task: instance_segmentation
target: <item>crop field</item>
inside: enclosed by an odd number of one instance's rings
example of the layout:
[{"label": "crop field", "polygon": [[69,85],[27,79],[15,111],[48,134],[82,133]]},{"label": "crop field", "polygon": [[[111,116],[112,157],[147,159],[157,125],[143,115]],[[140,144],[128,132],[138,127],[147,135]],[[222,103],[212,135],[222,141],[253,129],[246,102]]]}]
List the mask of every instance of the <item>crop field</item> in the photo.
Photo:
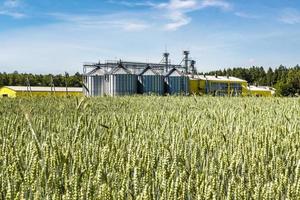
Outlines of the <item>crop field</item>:
[{"label": "crop field", "polygon": [[146,97],[139,96],[111,98],[107,97],[90,99],[60,98],[0,99],[0,199],[203,199],[299,199],[300,193],[300,99],[284,98],[229,98],[197,97]]}]

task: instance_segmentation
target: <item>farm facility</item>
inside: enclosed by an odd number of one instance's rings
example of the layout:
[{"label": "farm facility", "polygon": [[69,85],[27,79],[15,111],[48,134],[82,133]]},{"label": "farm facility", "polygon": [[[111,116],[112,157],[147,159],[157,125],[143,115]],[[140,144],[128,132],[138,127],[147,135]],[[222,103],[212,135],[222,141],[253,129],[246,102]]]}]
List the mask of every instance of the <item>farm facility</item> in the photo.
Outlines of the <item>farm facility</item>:
[{"label": "farm facility", "polygon": [[15,97],[34,96],[48,96],[52,95],[57,96],[83,96],[82,90],[83,89],[79,87],[77,88],[71,87],[65,88],[67,87],[36,87],[30,86],[32,87],[22,86],[5,86],[0,89],[0,97],[9,97],[13,98]]},{"label": "farm facility", "polygon": [[127,96],[139,94],[144,95],[200,95],[223,96],[245,96],[268,97],[275,95],[275,89],[267,86],[250,86],[245,80],[231,76],[205,75],[199,75],[196,70],[195,66],[196,62],[189,57],[190,51],[184,51],[182,61],[178,64],[171,64],[169,57],[169,53],[164,53],[161,62],[157,63],[130,62],[128,61],[107,61],[103,63],[87,63],[83,65],[82,88],[68,87],[56,87],[52,82],[51,87],[38,87],[30,86],[29,80],[27,80],[27,86],[5,86],[0,89],[0,97],[44,96],[52,95],[57,96],[85,96],[89,97],[108,96]]},{"label": "farm facility", "polygon": [[171,64],[169,57],[169,53],[164,53],[162,61],[159,63],[148,63],[121,61],[107,61],[103,63],[88,63],[83,66],[83,86],[84,94],[89,97],[102,96],[118,96],[140,94],[149,94],[162,95],[166,94],[173,95],[187,95],[191,94],[202,95],[204,94],[216,96],[263,96],[265,97],[274,95],[275,89],[263,87],[248,86],[247,81],[231,76],[219,76],[197,75],[196,67],[195,66],[196,62],[189,57],[189,51],[184,51],[182,62],[178,65]]},{"label": "farm facility", "polygon": [[146,63],[122,61],[107,61],[104,63],[89,63],[84,65],[83,83],[84,90],[84,94],[91,97],[98,96],[116,96],[140,94],[150,94],[163,95],[165,94],[176,95],[180,94],[189,95],[189,81],[188,74],[195,73],[195,61],[190,59],[188,51],[184,51],[184,57],[180,65],[171,64],[169,57],[169,53],[164,53],[162,61],[159,63]]},{"label": "farm facility", "polygon": [[209,94],[219,96],[241,96],[245,91],[248,84],[247,81],[235,77],[227,76],[220,76],[214,75],[216,76],[197,75],[194,75],[190,76],[190,93],[193,94]]}]

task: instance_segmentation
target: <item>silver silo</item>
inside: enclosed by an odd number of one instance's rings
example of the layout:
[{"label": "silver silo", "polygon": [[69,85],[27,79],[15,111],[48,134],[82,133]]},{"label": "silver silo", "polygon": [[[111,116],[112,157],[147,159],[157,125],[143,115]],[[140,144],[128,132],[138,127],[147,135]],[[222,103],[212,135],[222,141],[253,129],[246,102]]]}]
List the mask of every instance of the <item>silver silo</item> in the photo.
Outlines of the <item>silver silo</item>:
[{"label": "silver silo", "polygon": [[84,94],[87,96],[92,97],[99,96],[103,96],[105,93],[105,71],[98,67],[84,75]]},{"label": "silver silo", "polygon": [[127,69],[121,65],[116,66],[118,67],[113,68],[109,74],[105,75],[106,87],[106,94],[111,96],[115,96],[132,95],[137,93],[137,75],[132,73]]},{"label": "silver silo", "polygon": [[157,72],[152,68],[149,66],[146,68],[139,74],[138,79],[138,92],[142,94],[152,94],[163,95],[164,93],[164,76],[158,72]]},{"label": "silver silo", "polygon": [[169,93],[171,95],[178,95],[180,94],[187,95],[189,91],[189,78],[182,72],[175,68],[173,68],[166,74],[165,78],[167,93]]}]

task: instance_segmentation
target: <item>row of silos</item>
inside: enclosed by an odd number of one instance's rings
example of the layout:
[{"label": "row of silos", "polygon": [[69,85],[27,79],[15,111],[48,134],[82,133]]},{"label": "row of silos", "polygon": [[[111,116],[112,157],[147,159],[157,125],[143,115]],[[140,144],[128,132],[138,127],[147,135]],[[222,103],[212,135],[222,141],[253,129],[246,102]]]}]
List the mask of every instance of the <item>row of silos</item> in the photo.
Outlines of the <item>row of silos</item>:
[{"label": "row of silos", "polygon": [[178,70],[174,68],[165,74],[161,74],[149,66],[143,70],[140,74],[134,74],[132,73],[121,65],[114,68],[109,72],[105,72],[103,69],[99,68],[93,70],[89,73],[85,75],[84,80],[84,90],[86,96],[101,96],[105,95],[112,96],[118,96],[138,94],[150,94],[163,95],[166,93],[173,95],[180,94],[187,94],[189,90],[188,84],[189,82],[188,77]]},{"label": "row of silos", "polygon": [[148,66],[143,72],[139,74],[138,79],[138,93],[141,94],[153,94],[162,95],[165,93],[164,80],[164,76],[158,72],[154,70],[150,67]]},{"label": "row of silos", "polygon": [[136,75],[131,73],[125,68],[121,66],[114,68],[109,74],[105,75],[106,83],[106,95],[113,96],[117,96],[132,95],[137,93],[137,77]]}]

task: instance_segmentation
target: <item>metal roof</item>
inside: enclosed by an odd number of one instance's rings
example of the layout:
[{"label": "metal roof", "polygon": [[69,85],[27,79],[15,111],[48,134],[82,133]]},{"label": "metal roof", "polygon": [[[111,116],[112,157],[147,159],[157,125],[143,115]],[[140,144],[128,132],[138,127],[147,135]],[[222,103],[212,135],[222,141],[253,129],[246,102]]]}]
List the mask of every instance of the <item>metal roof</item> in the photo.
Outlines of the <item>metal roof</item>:
[{"label": "metal roof", "polygon": [[108,73],[112,75],[113,74],[132,74],[127,68],[121,65],[118,65],[118,66],[112,69],[112,70]]},{"label": "metal roof", "polygon": [[195,76],[190,76],[191,79],[198,80],[216,81],[218,81],[223,82],[221,81],[228,82],[248,82],[245,80],[230,76],[218,76],[202,75],[193,75]]},{"label": "metal roof", "polygon": [[176,68],[172,68],[170,71],[165,74],[165,76],[184,76],[185,74],[181,71]]},{"label": "metal roof", "polygon": [[156,71],[150,66],[146,67],[139,75],[162,75],[160,73]]},{"label": "metal roof", "polygon": [[276,89],[271,87],[265,86],[248,86],[250,87],[246,87],[251,91],[271,91],[271,92],[276,90]]},{"label": "metal roof", "polygon": [[66,87],[53,87],[55,88],[47,87],[41,87],[31,86],[30,88],[26,86],[3,86],[5,87],[15,91],[23,91],[42,92],[53,92],[51,91],[60,92],[67,92],[65,91],[72,92],[81,92],[84,90],[80,87],[68,87],[66,90]]},{"label": "metal roof", "polygon": [[94,69],[86,74],[86,76],[91,76],[104,75],[105,73],[106,72],[102,69],[97,67],[97,68]]}]

